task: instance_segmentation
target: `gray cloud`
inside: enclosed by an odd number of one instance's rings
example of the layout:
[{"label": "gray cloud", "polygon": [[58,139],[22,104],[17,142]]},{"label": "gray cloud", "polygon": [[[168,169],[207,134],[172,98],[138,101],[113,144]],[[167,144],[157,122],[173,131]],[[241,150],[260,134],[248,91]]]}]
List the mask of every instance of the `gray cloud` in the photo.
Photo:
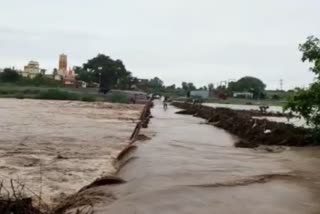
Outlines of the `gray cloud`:
[{"label": "gray cloud", "polygon": [[178,84],[182,81],[194,81],[198,86],[227,79],[239,78],[245,75],[251,75],[259,77],[267,83],[269,88],[277,88],[279,84],[279,79],[284,78],[286,88],[305,85],[312,81],[313,75],[308,70],[309,65],[300,62],[301,55],[298,50],[298,44],[302,42],[310,35],[320,36],[320,31],[316,22],[320,17],[319,11],[320,5],[319,0],[263,0],[259,1],[247,0],[227,0],[223,1],[215,0],[164,0],[160,1],[150,0],[121,0],[117,1],[103,0],[67,0],[46,1],[34,0],[25,1],[15,0],[1,2],[0,15],[0,67],[12,65],[22,68],[31,58],[39,61],[42,67],[50,69],[57,66],[58,55],[63,52],[68,54],[72,65],[81,64],[98,53],[104,53],[114,58],[120,58],[135,75],[148,78],[159,76],[168,84],[174,83]]}]

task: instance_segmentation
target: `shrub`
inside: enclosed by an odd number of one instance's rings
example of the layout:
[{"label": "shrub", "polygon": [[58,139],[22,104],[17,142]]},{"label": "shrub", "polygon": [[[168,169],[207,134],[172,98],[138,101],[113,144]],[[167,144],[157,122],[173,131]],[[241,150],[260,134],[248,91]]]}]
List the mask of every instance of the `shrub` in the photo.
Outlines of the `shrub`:
[{"label": "shrub", "polygon": [[39,75],[32,79],[24,77],[21,77],[17,83],[18,85],[25,86],[41,86],[56,87],[63,86],[63,83],[60,81],[55,80],[39,74]]},{"label": "shrub", "polygon": [[38,94],[42,91],[40,89],[36,89],[29,88],[25,89],[23,91],[24,94]]},{"label": "shrub", "polygon": [[123,94],[117,93],[113,94],[112,94],[111,98],[111,102],[116,103],[127,103],[125,104],[129,103],[129,100],[127,96]]},{"label": "shrub", "polygon": [[5,95],[9,94],[9,91],[4,89],[0,89],[0,93],[1,95]]},{"label": "shrub", "polygon": [[80,96],[78,94],[61,90],[57,89],[49,89],[49,90],[41,92],[37,98],[40,99],[60,100],[80,100]]},{"label": "shrub", "polygon": [[24,99],[25,97],[23,93],[18,93],[18,95],[17,93],[15,97],[18,99]]},{"label": "shrub", "polygon": [[272,100],[279,100],[280,98],[280,96],[276,94],[275,94],[273,95],[272,96]]},{"label": "shrub", "polygon": [[14,88],[1,88],[0,90],[0,94],[3,95],[9,95],[16,94],[20,92],[18,89]]},{"label": "shrub", "polygon": [[93,96],[87,95],[85,97],[84,95],[81,99],[81,101],[88,102],[95,102],[96,100],[97,99]]}]

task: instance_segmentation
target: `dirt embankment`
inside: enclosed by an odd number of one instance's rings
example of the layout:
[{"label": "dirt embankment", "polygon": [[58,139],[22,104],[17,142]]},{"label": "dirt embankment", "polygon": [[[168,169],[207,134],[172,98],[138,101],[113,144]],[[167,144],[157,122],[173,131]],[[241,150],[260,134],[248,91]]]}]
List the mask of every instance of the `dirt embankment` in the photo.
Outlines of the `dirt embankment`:
[{"label": "dirt embankment", "polygon": [[257,147],[260,145],[271,145],[294,146],[305,146],[314,144],[315,140],[311,137],[310,130],[299,127],[295,127],[292,125],[270,121],[265,119],[254,119],[253,116],[263,116],[261,115],[257,115],[256,111],[233,110],[225,108],[215,108],[204,106],[194,105],[187,103],[174,102],[173,105],[185,110],[177,113],[184,114],[189,114],[206,119],[210,123],[231,133],[241,138],[236,144],[237,147],[245,147],[252,148]]}]

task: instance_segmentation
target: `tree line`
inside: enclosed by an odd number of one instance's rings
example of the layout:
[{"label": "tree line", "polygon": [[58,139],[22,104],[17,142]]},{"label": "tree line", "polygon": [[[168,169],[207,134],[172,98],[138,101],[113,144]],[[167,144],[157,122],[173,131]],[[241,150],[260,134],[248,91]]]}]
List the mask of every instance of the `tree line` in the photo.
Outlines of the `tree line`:
[{"label": "tree line", "polygon": [[[150,79],[140,79],[137,77],[133,76],[132,72],[128,71],[122,61],[118,59],[115,60],[110,57],[103,54],[99,54],[91,59],[90,59],[81,66],[75,66],[74,68],[77,80],[86,82],[90,85],[99,85],[100,91],[105,92],[105,93],[112,89],[131,90],[142,90],[149,93],[157,93],[168,94],[178,96],[185,96],[193,90],[204,90],[215,91],[218,93],[228,94],[229,97],[233,91],[248,91],[254,93],[255,97],[259,98],[263,97],[265,85],[261,80],[253,77],[245,77],[236,82],[232,82],[227,86],[218,86],[216,87],[212,84],[198,88],[191,82],[182,82],[180,86],[173,85],[165,86],[163,81],[158,76]],[[25,78],[21,77],[15,69],[7,68],[6,67],[0,76],[0,81],[26,85],[35,85],[62,86],[61,82],[52,79],[42,74],[37,75],[34,79]],[[56,74],[58,69],[54,69]]]},{"label": "tree line", "polygon": [[[255,98],[264,98],[266,85],[258,78],[247,76],[226,85],[215,86],[212,84],[198,88],[191,82],[182,82],[181,87],[174,84],[166,87],[163,82],[158,76],[151,79],[140,79],[134,76],[131,72],[127,70],[123,62],[119,59],[115,60],[103,54],[98,54],[97,56],[89,60],[81,66],[74,67],[77,75],[77,79],[89,83],[98,83],[100,88],[107,91],[113,88],[125,90],[139,89],[149,93],[173,94],[177,96],[184,96],[193,90],[206,90],[213,91],[218,95],[229,96],[234,92],[251,92]],[[318,130],[320,130],[320,41],[317,37],[312,36],[307,38],[307,41],[299,46],[299,49],[302,53],[302,62],[306,61],[312,64],[310,69],[315,75],[315,81],[307,88],[296,88],[289,98],[285,109],[296,113],[304,117],[310,125],[314,126]],[[40,74],[33,79],[22,78],[15,69],[7,68],[0,74],[0,82],[5,82],[28,85],[39,85],[60,86],[62,83],[49,78],[44,75]]]},{"label": "tree line", "polygon": [[5,68],[0,74],[0,83],[6,83],[24,86],[48,86],[52,87],[63,86],[62,83],[51,78],[46,77],[45,75],[41,73],[34,78],[32,79],[26,77],[22,77],[16,69],[12,68]]},{"label": "tree line", "polygon": [[215,88],[213,84],[197,88],[192,82],[182,82],[181,86],[171,85],[165,86],[163,81],[158,76],[151,79],[140,79],[134,76],[131,72],[127,70],[124,64],[121,60],[115,60],[103,54],[99,54],[99,55],[89,60],[81,66],[76,67],[75,70],[78,80],[84,81],[89,83],[93,82],[98,83],[101,89],[106,92],[112,89],[118,89],[127,90],[138,89],[150,93],[167,93],[179,96],[184,96],[189,92],[195,90],[201,90],[218,91],[221,93],[231,94],[235,91],[242,92],[252,92],[255,98],[263,98],[266,85],[259,79],[252,77],[245,77],[236,82],[232,82],[227,86],[220,86]]}]

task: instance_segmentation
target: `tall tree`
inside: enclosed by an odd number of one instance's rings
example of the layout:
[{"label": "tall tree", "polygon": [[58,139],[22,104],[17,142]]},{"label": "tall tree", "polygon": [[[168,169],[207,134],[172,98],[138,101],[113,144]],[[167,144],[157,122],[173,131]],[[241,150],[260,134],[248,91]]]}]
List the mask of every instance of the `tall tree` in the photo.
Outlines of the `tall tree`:
[{"label": "tall tree", "polygon": [[0,75],[0,77],[1,81],[6,82],[15,82],[19,80],[20,78],[20,76],[16,70],[9,68],[5,68],[3,72]]},{"label": "tall tree", "polygon": [[190,91],[195,90],[197,89],[195,85],[191,82],[187,83],[188,82],[182,82],[182,89],[186,91]]},{"label": "tall tree", "polygon": [[149,83],[151,88],[155,89],[159,89],[163,87],[163,82],[160,78],[156,77],[152,79],[149,81]]},{"label": "tall tree", "polygon": [[174,83],[173,85],[167,86],[166,89],[171,90],[176,90],[176,85]]},{"label": "tall tree", "polygon": [[182,89],[186,91],[188,91],[189,90],[188,83],[184,82],[182,82]]},{"label": "tall tree", "polygon": [[209,91],[213,91],[214,89],[214,84],[210,83],[209,85],[208,83],[208,89]]},{"label": "tall tree", "polygon": [[312,36],[307,38],[307,41],[299,46],[299,48],[302,53],[302,60],[303,62],[307,61],[313,65],[310,69],[316,76],[315,80],[308,89],[296,89],[294,93],[288,98],[288,102],[285,109],[299,114],[305,118],[309,125],[314,127],[318,134],[320,134],[320,40],[317,38]]},{"label": "tall tree", "polygon": [[238,92],[251,92],[253,93],[255,98],[261,98],[265,90],[266,86],[260,79],[253,77],[247,76],[242,78],[236,82],[230,82],[228,86],[228,90],[233,92],[237,91]]},{"label": "tall tree", "polygon": [[120,60],[114,60],[107,56],[103,54],[99,54],[99,55],[89,60],[84,64],[82,69],[77,71],[81,80],[95,82],[99,82],[101,88],[110,89],[114,87],[119,87],[130,78],[130,73],[126,69],[122,61]]},{"label": "tall tree", "polygon": [[197,89],[195,85],[194,84],[190,82],[189,84],[188,82],[188,87],[190,91],[192,90],[196,90]]}]

